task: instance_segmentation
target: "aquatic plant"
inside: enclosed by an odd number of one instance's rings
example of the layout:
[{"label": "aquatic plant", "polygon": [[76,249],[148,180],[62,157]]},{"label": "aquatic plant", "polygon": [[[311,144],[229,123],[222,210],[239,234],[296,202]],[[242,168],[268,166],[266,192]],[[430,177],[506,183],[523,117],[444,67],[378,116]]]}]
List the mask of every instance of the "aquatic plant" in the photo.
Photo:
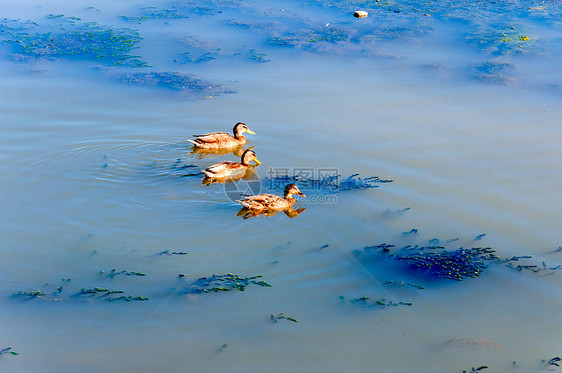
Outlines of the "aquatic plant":
[{"label": "aquatic plant", "polygon": [[263,53],[258,53],[255,49],[251,49],[249,53],[249,58],[254,61],[263,63],[265,62],[269,62],[270,60],[266,58],[267,54]]},{"label": "aquatic plant", "polygon": [[185,294],[195,294],[217,292],[228,291],[236,289],[241,291],[245,291],[247,286],[252,284],[264,287],[272,287],[269,283],[259,279],[264,277],[260,275],[251,277],[241,277],[230,273],[223,275],[214,275],[210,277],[202,277],[190,284],[185,291]]},{"label": "aquatic plant", "polygon": [[384,282],[384,286],[392,286],[396,287],[403,288],[406,286],[409,286],[418,289],[425,289],[424,285],[409,283],[411,282],[405,282],[404,280],[395,282],[397,281],[395,281],[391,280],[385,283]]},{"label": "aquatic plant", "polygon": [[511,85],[516,83],[516,79],[514,77],[510,76],[513,72],[515,68],[514,64],[506,62],[494,61],[485,61],[483,64],[475,66],[477,73],[476,75],[478,79],[491,82],[502,83],[507,85]]},{"label": "aquatic plant", "polygon": [[276,315],[271,314],[270,316],[270,320],[274,323],[276,323],[280,320],[286,320],[291,321],[296,323],[298,322],[300,322],[293,317],[289,316],[287,316],[283,313],[280,313]]},{"label": "aquatic plant", "polygon": [[341,28],[327,27],[320,27],[322,28],[310,29],[306,29],[296,33],[289,33],[285,36],[273,37],[269,37],[269,43],[274,45],[283,46],[303,47],[308,46],[314,43],[336,43],[346,41],[351,38],[349,31]]},{"label": "aquatic plant", "polygon": [[139,57],[130,54],[132,50],[136,48],[136,44],[142,39],[138,32],[130,29],[116,29],[92,22],[88,23],[81,23],[68,29],[53,26],[48,28],[49,32],[38,32],[34,33],[22,32],[14,32],[7,43],[12,45],[16,54],[22,58],[33,59],[48,59],[75,56],[88,58],[114,65],[122,65],[133,67],[148,66],[147,62],[141,61]]},{"label": "aquatic plant", "polygon": [[146,301],[150,300],[150,298],[141,296],[132,296],[128,295],[130,296],[122,296],[114,298],[108,298],[107,300],[111,302],[118,301],[124,301],[128,302],[133,301]]},{"label": "aquatic plant", "polygon": [[478,31],[467,33],[466,39],[469,44],[484,50],[492,55],[506,55],[516,53],[528,52],[534,45],[532,38],[517,31],[522,27],[512,24],[501,24],[499,25],[492,25],[482,26]]},{"label": "aquatic plant", "polygon": [[20,354],[12,350],[12,347],[7,347],[5,348],[0,349],[0,355],[18,355]]},{"label": "aquatic plant", "polygon": [[[407,306],[411,306],[414,304],[411,302],[406,302],[402,301],[396,302],[383,298],[372,300],[368,297],[364,296],[359,298],[350,299],[348,303],[360,305],[365,308],[381,308],[390,307]],[[343,296],[338,297],[342,303],[346,303],[346,298]]]},{"label": "aquatic plant", "polygon": [[198,96],[204,96],[217,95],[236,92],[235,90],[229,89],[219,84],[215,84],[204,80],[194,75],[186,74],[179,72],[149,72],[127,73],[109,73],[122,82],[146,86],[158,87],[168,89],[179,91],[188,94]]},{"label": "aquatic plant", "polygon": [[12,297],[23,297],[32,298],[43,297],[47,295],[45,292],[37,290],[38,291],[27,291],[25,292],[21,291],[12,294]]},{"label": "aquatic plant", "polygon": [[[147,275],[146,274],[141,272],[130,271],[124,270],[119,271],[115,268],[113,268],[107,275],[107,277],[113,278],[118,275],[135,276],[143,277]],[[99,272],[100,275],[105,274],[105,271],[101,270]]]},{"label": "aquatic plant", "polygon": [[541,362],[544,366],[548,367],[557,366],[555,367],[560,367],[560,363],[562,362],[562,358],[560,357],[555,357],[547,361],[546,360],[542,360]]},{"label": "aquatic plant", "polygon": [[470,277],[478,277],[487,266],[486,261],[499,259],[492,248],[483,248],[459,249],[451,251],[446,250],[442,247],[413,247],[401,249],[401,253],[395,255],[395,259],[404,262],[417,271],[425,273],[433,277],[460,280]]},{"label": "aquatic plant", "polygon": [[484,365],[481,366],[476,368],[474,367],[472,367],[470,371],[463,370],[463,373],[473,373],[482,371],[489,368],[488,366]]},{"label": "aquatic plant", "polygon": [[186,255],[189,253],[181,251],[176,252],[176,251],[165,250],[157,254],[155,254],[159,256],[164,255],[170,256],[175,255]]},{"label": "aquatic plant", "polygon": [[121,19],[128,22],[138,23],[139,24],[145,21],[152,20],[160,20],[164,19],[166,20],[173,19],[190,18],[186,15],[182,14],[176,9],[161,9],[154,7],[147,7],[141,9],[141,14],[138,16],[121,16]]}]

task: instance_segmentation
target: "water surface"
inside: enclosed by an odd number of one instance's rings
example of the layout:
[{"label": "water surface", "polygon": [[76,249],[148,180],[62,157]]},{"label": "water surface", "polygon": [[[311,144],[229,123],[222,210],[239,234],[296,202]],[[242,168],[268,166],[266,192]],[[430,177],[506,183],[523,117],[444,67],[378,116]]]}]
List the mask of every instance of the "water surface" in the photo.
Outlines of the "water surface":
[{"label": "water surface", "polygon": [[[483,2],[466,12],[447,1],[425,4],[364,2],[371,16],[357,21],[347,3],[240,3],[235,1],[124,3],[97,1],[68,4],[57,2],[22,4],[5,1],[1,33],[0,88],[1,245],[0,298],[3,320],[1,348],[12,347],[19,355],[0,354],[0,365],[5,372],[144,371],[311,371],[460,372],[484,366],[495,372],[545,371],[549,360],[560,355],[560,228],[562,221],[560,123],[560,4],[554,3]],[[282,214],[245,220],[236,216],[239,208],[223,185],[202,186],[198,170],[225,159],[237,160],[232,154],[203,158],[195,156],[186,140],[197,133],[229,129],[241,120],[257,133],[247,137],[263,164],[256,170],[260,188],[266,192],[271,170],[337,170],[344,178],[353,174],[390,180],[375,188],[335,192],[303,190],[309,197],[296,203],[307,210],[293,220]],[[457,281],[427,277],[365,247],[383,243],[405,245],[444,245],[448,250],[491,246],[502,259],[530,255],[510,264],[536,266],[515,270],[493,261],[480,277]],[[187,295],[188,285],[202,277],[231,273],[244,277],[260,275],[271,287],[249,284],[247,290]],[[114,58],[75,37],[89,27],[138,40],[131,51],[121,44]],[[36,48],[27,53],[9,40],[31,40],[47,32],[77,47],[72,55]],[[76,295],[82,290],[97,287],[124,291],[124,295],[151,299],[126,301]],[[299,321],[271,321],[270,316],[282,313]],[[42,291],[43,297],[11,296],[19,292]],[[382,300],[408,304],[384,307],[373,303]]]}]

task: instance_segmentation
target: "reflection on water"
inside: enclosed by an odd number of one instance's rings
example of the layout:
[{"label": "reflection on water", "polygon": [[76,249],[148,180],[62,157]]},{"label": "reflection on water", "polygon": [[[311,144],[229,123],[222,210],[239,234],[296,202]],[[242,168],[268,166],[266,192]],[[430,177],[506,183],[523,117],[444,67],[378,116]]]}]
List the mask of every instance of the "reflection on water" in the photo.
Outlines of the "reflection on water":
[{"label": "reflection on water", "polygon": [[255,147],[250,147],[246,149],[242,145],[237,147],[228,149],[213,149],[201,148],[193,146],[191,149],[190,154],[198,159],[202,159],[213,158],[217,156],[220,156],[228,154],[232,154],[236,157],[241,157],[245,150],[252,150]]},{"label": "reflection on water", "polygon": [[247,219],[253,217],[265,216],[266,217],[275,216],[278,212],[282,212],[290,218],[296,218],[300,214],[306,210],[306,208],[299,208],[295,210],[292,206],[286,209],[278,211],[272,210],[253,210],[243,207],[238,212],[236,215],[242,217],[243,219]]},{"label": "reflection on water", "polygon": [[[0,348],[2,372],[175,371],[314,371],[461,372],[485,366],[494,371],[557,369],[560,334],[561,217],[560,170],[561,5],[556,2],[411,2],[278,1],[244,2],[207,0],[195,3],[163,0],[147,5],[96,0],[90,4],[55,2],[41,4],[8,0],[0,24],[0,121],[3,130],[0,139],[0,303],[6,323]],[[239,161],[244,147],[219,152],[192,148],[185,137],[231,126],[232,117],[247,122],[259,135],[251,138],[263,163],[237,180],[205,181],[201,171],[224,160]],[[262,214],[239,208],[236,201],[247,195],[281,192],[274,187],[295,182],[307,196],[292,209]],[[368,18],[353,17],[354,10],[367,10]],[[289,315],[299,323],[278,317],[273,323],[270,315]]]}]

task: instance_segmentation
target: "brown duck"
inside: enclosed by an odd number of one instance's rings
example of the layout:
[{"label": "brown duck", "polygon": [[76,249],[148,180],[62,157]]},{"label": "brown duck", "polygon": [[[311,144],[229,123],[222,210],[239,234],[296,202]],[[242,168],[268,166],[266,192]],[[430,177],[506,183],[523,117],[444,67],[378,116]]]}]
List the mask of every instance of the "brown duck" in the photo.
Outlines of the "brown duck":
[{"label": "brown duck", "polygon": [[193,135],[197,138],[194,140],[187,140],[190,142],[197,148],[212,149],[231,148],[245,144],[246,140],[242,133],[256,134],[249,129],[245,123],[239,122],[234,126],[233,131],[234,136],[224,132],[216,132],[203,135]]}]

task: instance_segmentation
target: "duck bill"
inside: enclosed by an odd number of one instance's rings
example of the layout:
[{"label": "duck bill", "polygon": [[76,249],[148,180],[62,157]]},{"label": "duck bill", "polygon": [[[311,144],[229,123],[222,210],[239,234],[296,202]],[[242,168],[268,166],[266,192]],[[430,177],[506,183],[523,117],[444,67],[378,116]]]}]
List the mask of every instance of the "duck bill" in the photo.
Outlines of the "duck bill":
[{"label": "duck bill", "polygon": [[254,159],[254,160],[256,164],[256,165],[260,165],[261,163],[258,159]]},{"label": "duck bill", "polygon": [[249,129],[248,128],[246,132],[250,134],[255,135],[255,131],[254,133],[253,131]]},{"label": "duck bill", "polygon": [[299,191],[300,192],[297,192],[298,195],[304,197],[306,197],[306,195]]}]

